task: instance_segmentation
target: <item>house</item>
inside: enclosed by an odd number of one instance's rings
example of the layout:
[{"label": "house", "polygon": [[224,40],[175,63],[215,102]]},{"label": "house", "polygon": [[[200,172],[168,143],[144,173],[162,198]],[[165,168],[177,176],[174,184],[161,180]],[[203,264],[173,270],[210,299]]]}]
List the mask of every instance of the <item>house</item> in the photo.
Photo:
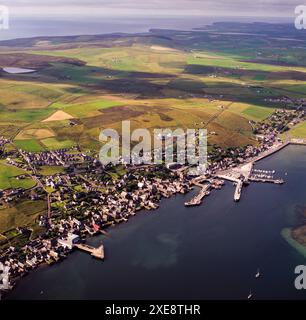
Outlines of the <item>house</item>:
[{"label": "house", "polygon": [[66,239],[58,239],[58,244],[62,246],[71,250],[73,248],[74,244],[78,243],[80,239],[78,235],[70,233],[68,233],[68,235]]}]

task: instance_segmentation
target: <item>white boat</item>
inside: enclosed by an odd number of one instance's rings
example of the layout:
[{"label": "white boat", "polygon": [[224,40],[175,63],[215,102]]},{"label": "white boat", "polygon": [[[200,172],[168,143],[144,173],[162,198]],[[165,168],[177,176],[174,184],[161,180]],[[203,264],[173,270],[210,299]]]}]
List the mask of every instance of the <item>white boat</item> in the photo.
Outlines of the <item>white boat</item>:
[{"label": "white boat", "polygon": [[257,268],[257,274],[256,272],[255,278],[259,278],[261,275],[259,268],[258,270]]},{"label": "white boat", "polygon": [[250,292],[247,298],[249,300],[251,300],[253,296],[252,291],[251,293],[251,289]]}]

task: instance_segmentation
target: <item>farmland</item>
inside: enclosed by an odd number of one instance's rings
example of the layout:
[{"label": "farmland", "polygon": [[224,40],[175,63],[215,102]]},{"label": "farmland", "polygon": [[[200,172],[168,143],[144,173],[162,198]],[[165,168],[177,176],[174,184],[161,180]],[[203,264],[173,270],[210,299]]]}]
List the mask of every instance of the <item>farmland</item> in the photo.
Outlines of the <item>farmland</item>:
[{"label": "farmland", "polygon": [[[121,130],[121,121],[130,119],[132,128],[146,128],[152,131],[156,128],[204,128],[208,130],[210,148],[221,147],[236,147],[257,143],[250,123],[264,120],[278,108],[291,107],[280,99],[285,96],[294,99],[303,98],[306,92],[306,64],[304,51],[299,45],[303,34],[293,35],[284,25],[277,34],[266,25],[267,30],[264,40],[253,32],[254,27],[260,33],[262,25],[239,25],[245,31],[255,35],[234,34],[237,30],[237,24],[217,24],[200,30],[187,32],[168,30],[154,30],[143,35],[117,35],[78,37],[63,37],[13,40],[0,42],[0,67],[17,67],[30,68],[36,71],[28,74],[9,74],[0,69],[0,135],[12,140],[15,148],[30,152],[37,152],[67,148],[78,145],[82,151],[98,152],[100,147],[99,136],[101,129],[110,128]],[[6,166],[5,161],[1,160],[1,189],[17,186],[28,188],[34,183],[30,178],[19,180],[14,178],[22,172]],[[53,174],[60,171],[54,167],[41,169],[41,175]],[[292,131],[293,136],[305,135],[303,124]],[[224,33],[225,29],[233,31],[233,35]],[[6,145],[7,151],[13,145]]]},{"label": "farmland", "polygon": [[292,138],[301,138],[305,139],[306,137],[306,122],[304,122],[298,125],[290,131],[290,134]]},{"label": "farmland", "polygon": [[24,175],[28,173],[25,171],[12,166],[7,165],[2,159],[0,162],[0,189],[4,189],[20,187],[27,189],[32,187],[36,184],[35,183],[30,177],[27,177],[23,179],[18,180],[18,176]]},{"label": "farmland", "polygon": [[[303,49],[299,47],[303,34],[294,34],[284,26],[279,26],[279,33],[267,25],[264,38],[255,35],[254,28],[260,33],[264,27],[260,24],[242,25],[224,23],[206,27],[200,30],[187,32],[167,30],[154,30],[143,35],[104,35],[81,37],[63,37],[13,40],[0,42],[0,67],[10,66],[31,68],[37,72],[26,74],[10,74],[0,71],[0,134],[13,140],[18,149],[35,152],[79,145],[85,150],[97,151],[100,145],[98,139],[100,130],[107,127],[120,129],[122,120],[131,120],[132,128],[144,127],[152,130],[157,127],[206,128],[217,133],[209,138],[209,143],[215,146],[230,147],[256,143],[249,121],[261,121],[271,115],[275,109],[287,107],[286,103],[276,101],[285,96],[294,99],[302,98],[306,92],[306,63]],[[236,35],[237,29],[245,30]],[[230,30],[230,35],[224,32]]]},{"label": "farmland", "polygon": [[31,227],[34,223],[37,216],[43,212],[46,208],[46,203],[41,201],[37,202],[30,201],[26,201],[19,204],[14,207],[4,208],[0,208],[0,232],[2,233],[13,228],[20,226],[29,226]]},{"label": "farmland", "polygon": [[[156,127],[188,127],[195,128],[204,127],[217,133],[209,142],[224,147],[236,146],[255,143],[248,120],[259,121],[267,117],[277,108],[286,106],[269,102],[266,98],[276,98],[284,95],[299,98],[305,93],[306,67],[298,61],[297,51],[293,52],[291,48],[292,43],[282,42],[287,47],[286,54],[282,52],[273,58],[273,47],[280,45],[274,37],[267,38],[268,46],[257,39],[248,39],[241,34],[239,53],[232,45],[233,40],[230,36],[220,35],[212,37],[209,29],[198,32],[185,33],[178,31],[156,30],[146,36],[120,36],[78,38],[78,37],[46,39],[44,48],[40,41],[31,39],[22,41],[22,50],[18,45],[18,40],[4,42],[5,47],[0,48],[0,65],[32,68],[37,71],[31,74],[13,75],[1,73],[0,106],[0,127],[3,135],[14,139],[17,147],[25,150],[34,152],[51,149],[65,148],[77,144],[86,150],[99,148],[98,136],[101,129],[108,127],[119,129],[122,120],[130,119],[133,128],[144,127],[152,130]],[[246,50],[251,46],[254,50]],[[10,51],[9,57],[5,52]],[[222,32],[222,25],[218,26]]]}]

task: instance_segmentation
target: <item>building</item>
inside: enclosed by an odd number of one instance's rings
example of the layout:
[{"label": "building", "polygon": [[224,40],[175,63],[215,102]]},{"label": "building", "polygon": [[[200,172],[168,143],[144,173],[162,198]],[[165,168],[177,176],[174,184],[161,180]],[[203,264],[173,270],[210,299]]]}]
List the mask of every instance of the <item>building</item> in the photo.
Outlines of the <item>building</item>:
[{"label": "building", "polygon": [[74,244],[78,243],[80,239],[78,235],[70,233],[69,233],[66,239],[58,239],[58,244],[62,246],[71,250],[73,248]]}]

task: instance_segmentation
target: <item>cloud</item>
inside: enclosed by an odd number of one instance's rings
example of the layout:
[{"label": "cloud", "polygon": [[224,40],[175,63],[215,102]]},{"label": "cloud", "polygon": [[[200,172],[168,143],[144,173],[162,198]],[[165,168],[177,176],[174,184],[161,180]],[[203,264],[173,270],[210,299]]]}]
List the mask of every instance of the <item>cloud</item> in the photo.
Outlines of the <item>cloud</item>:
[{"label": "cloud", "polygon": [[9,6],[12,15],[21,16],[38,16],[42,17],[55,16],[63,17],[82,16],[92,17],[115,16],[175,16],[186,15],[207,16],[211,15],[218,16],[277,16],[281,17],[284,16],[288,17],[294,15],[294,9],[297,5],[301,4],[301,0],[202,0],[152,0],[148,1],[142,0],[0,0],[2,4]]}]

